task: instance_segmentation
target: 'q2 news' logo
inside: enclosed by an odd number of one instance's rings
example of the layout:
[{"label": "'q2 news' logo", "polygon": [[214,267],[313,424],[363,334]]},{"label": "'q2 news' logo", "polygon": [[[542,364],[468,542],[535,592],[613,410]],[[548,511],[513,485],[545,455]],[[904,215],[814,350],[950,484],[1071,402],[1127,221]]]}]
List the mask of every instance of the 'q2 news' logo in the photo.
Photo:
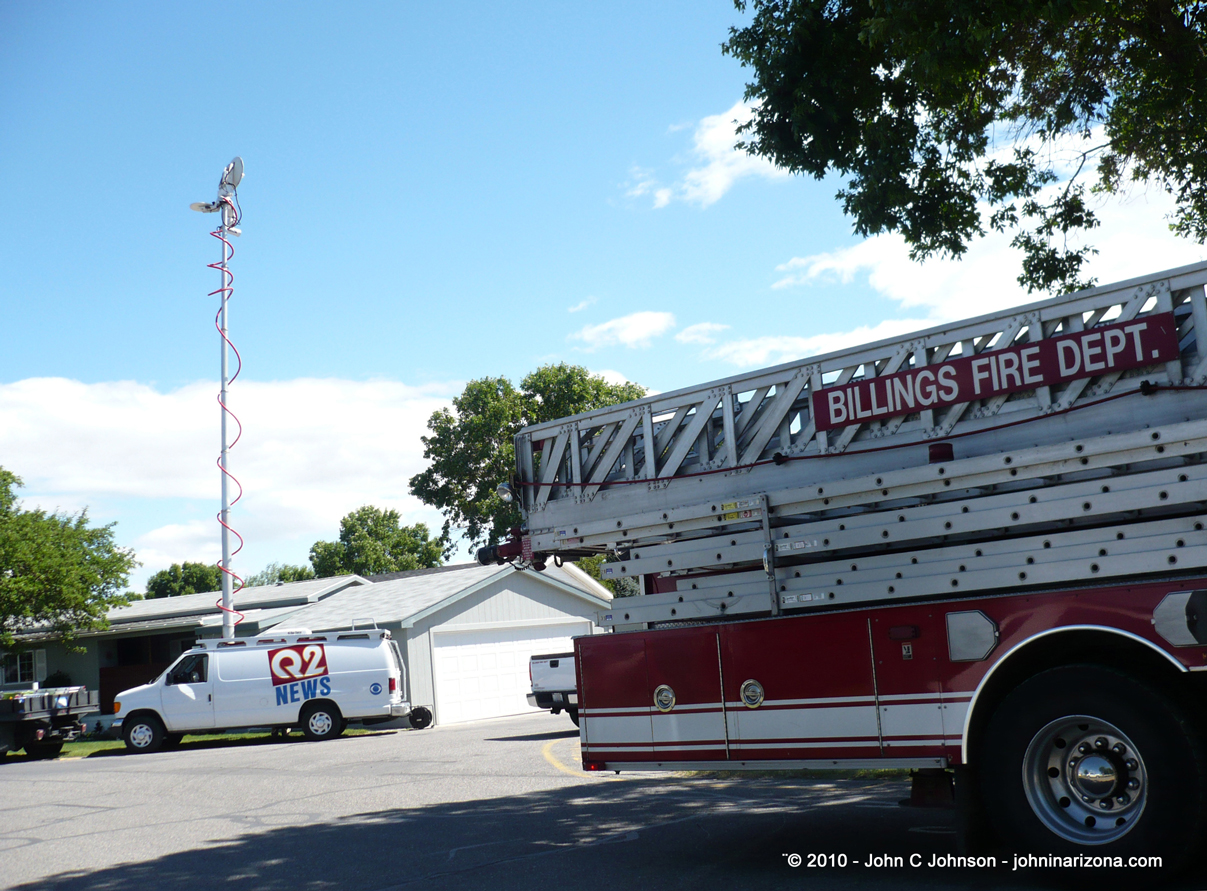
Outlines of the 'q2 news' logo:
[{"label": "'q2 news' logo", "polygon": [[276,702],[278,706],[330,695],[331,687],[324,645],[319,644],[301,644],[270,650],[268,655]]}]

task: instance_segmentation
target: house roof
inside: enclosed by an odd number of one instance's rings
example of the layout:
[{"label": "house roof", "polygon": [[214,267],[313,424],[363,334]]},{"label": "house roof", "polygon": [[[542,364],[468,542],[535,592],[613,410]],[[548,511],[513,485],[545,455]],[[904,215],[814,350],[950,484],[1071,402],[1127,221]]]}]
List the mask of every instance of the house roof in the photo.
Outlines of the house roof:
[{"label": "house roof", "polygon": [[[465,563],[425,570],[418,570],[373,577],[373,583],[362,587],[348,588],[325,600],[291,614],[288,619],[289,625],[319,631],[351,627],[351,623],[372,620],[379,624],[398,623],[406,626],[479,590],[494,580],[520,571],[510,566],[482,566],[476,563]],[[543,572],[530,575],[604,610],[610,605],[610,594],[586,575],[567,572],[567,567],[550,566]]]},{"label": "house roof", "polygon": [[[216,603],[222,598],[218,591],[180,596],[142,600],[108,611],[109,629],[98,634],[107,635],[140,630],[180,628],[185,629],[211,624],[211,620],[222,615]],[[367,579],[353,575],[273,585],[244,588],[232,597],[234,607],[252,618],[252,613],[270,612],[272,618],[282,618],[345,589],[370,585]],[[257,615],[260,625],[270,618],[266,615]]]}]

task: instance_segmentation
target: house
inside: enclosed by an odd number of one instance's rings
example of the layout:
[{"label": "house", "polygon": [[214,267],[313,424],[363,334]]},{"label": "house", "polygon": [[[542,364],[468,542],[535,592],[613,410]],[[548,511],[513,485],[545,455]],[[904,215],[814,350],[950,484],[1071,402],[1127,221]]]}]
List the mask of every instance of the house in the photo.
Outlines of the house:
[{"label": "house", "polygon": [[373,577],[371,586],[351,587],[295,613],[279,627],[305,628],[315,632],[341,630],[369,620],[392,632],[403,653],[412,704],[432,706],[436,722],[446,724],[531,711],[525,697],[530,689],[528,663],[530,655],[570,651],[572,637],[597,632],[596,615],[610,607],[612,593],[573,565],[553,566],[541,572],[504,567],[464,564]]},{"label": "house", "polygon": [[[610,608],[611,592],[572,565],[550,566],[543,572],[470,563],[370,577],[346,576],[243,589],[233,600],[244,617],[236,627],[236,636],[259,636],[273,629],[307,629],[316,633],[376,625],[391,630],[403,653],[411,703],[432,707],[436,723],[451,723],[530,711],[525,698],[529,688],[528,661],[530,655],[570,650],[572,636],[597,632],[596,613]],[[101,690],[102,712],[110,713],[117,693],[156,677],[198,638],[221,637],[221,616],[215,592],[141,601],[109,611],[109,629],[81,635],[77,642],[84,650],[75,654],[53,640],[1,659],[17,660],[15,675],[25,670],[24,684],[61,672],[73,683]]]}]

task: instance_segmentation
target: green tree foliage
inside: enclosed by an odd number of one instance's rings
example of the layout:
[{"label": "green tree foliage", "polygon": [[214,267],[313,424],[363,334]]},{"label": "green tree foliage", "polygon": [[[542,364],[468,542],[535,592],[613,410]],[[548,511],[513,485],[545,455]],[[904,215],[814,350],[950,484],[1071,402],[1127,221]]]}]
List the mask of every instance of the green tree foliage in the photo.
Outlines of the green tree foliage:
[{"label": "green tree foliage", "polygon": [[[745,97],[757,103],[742,146],[790,171],[822,177],[836,171],[848,180],[838,196],[860,235],[901,232],[916,260],[938,254],[959,257],[986,226],[979,205],[988,206],[990,228],[1016,232],[1012,244],[1024,253],[1020,282],[1032,290],[1065,290],[1090,285],[1081,270],[1093,247],[1069,245],[1068,238],[1099,224],[1086,195],[1087,175],[1093,191],[1111,196],[1127,188],[1128,181],[1156,182],[1177,200],[1172,229],[1203,243],[1207,235],[1207,5],[1176,0],[949,0],[751,0],[752,19],[746,27],[732,29],[723,49],[754,72]],[[1079,145],[1072,176],[1060,168],[1061,146]]]},{"label": "green tree foliage", "polygon": [[591,557],[581,558],[574,562],[576,566],[611,591],[614,596],[619,597],[637,596],[640,592],[640,585],[637,579],[630,577],[604,577],[602,569],[603,563],[611,562],[605,554],[599,554]]},{"label": "green tree foliage", "polygon": [[220,568],[214,564],[191,562],[180,564],[172,564],[169,568],[153,574],[147,581],[146,598],[150,599],[218,591],[222,590],[222,574]]},{"label": "green tree foliage", "polygon": [[48,626],[71,647],[78,632],[105,629],[107,609],[128,602],[121,592],[131,571],[139,565],[132,550],[115,546],[112,524],[97,528],[89,527],[85,510],[76,515],[50,514],[40,510],[24,511],[17,507],[15,491],[22,480],[0,467],[0,647],[12,648],[15,634],[33,625]]},{"label": "green tree foliage", "polygon": [[513,436],[523,427],[644,397],[646,389],[634,383],[612,384],[582,367],[563,364],[544,366],[524,377],[518,389],[506,378],[485,378],[469,382],[460,396],[453,399],[453,410],[443,409],[434,413],[427,424],[431,434],[422,438],[429,467],[409,481],[411,494],[440,509],[445,516],[441,541],[450,545],[452,526],[464,528],[466,537],[474,544],[495,544],[506,537],[510,528],[520,523],[518,506],[501,501],[495,492],[499,484],[510,480],[515,472]]},{"label": "green tree foliage", "polygon": [[430,539],[427,526],[421,523],[408,526],[401,525],[399,512],[364,505],[341,519],[339,539],[333,542],[319,541],[311,547],[310,558],[316,577],[322,578],[346,574],[371,575],[441,566],[442,550],[440,541]]},{"label": "green tree foliage", "polygon": [[260,572],[248,576],[244,581],[246,587],[275,585],[279,582],[287,583],[308,580],[316,577],[313,568],[272,562]]}]

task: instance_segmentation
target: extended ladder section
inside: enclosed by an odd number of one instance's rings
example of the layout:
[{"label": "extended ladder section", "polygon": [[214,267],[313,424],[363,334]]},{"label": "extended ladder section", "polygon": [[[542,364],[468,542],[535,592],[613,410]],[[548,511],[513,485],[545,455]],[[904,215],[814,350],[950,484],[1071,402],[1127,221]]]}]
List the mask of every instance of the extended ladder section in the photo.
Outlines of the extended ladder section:
[{"label": "extended ladder section", "polygon": [[523,429],[516,438],[517,469],[526,523],[525,554],[612,553],[608,576],[646,576],[648,595],[617,601],[605,624],[653,623],[784,612],[875,601],[1036,587],[1187,571],[1207,566],[1207,388],[1207,354],[1198,337],[1207,338],[1207,264],[1198,264],[917,333]]}]

